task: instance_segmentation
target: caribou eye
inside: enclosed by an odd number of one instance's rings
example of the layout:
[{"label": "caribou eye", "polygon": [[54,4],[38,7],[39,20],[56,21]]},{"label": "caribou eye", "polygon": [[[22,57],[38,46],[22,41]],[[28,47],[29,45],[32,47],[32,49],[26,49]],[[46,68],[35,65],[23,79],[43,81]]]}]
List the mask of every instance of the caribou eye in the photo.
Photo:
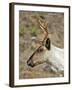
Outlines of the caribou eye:
[{"label": "caribou eye", "polygon": [[45,46],[49,51],[51,47],[51,43],[49,38],[47,38]]}]

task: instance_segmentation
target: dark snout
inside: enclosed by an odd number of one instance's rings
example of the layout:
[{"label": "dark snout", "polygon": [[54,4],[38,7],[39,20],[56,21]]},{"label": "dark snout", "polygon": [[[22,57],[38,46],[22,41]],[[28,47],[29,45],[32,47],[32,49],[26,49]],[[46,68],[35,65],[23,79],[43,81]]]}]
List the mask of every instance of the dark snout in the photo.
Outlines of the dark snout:
[{"label": "dark snout", "polygon": [[28,60],[27,63],[28,66],[32,67],[36,66],[35,65],[32,60]]}]

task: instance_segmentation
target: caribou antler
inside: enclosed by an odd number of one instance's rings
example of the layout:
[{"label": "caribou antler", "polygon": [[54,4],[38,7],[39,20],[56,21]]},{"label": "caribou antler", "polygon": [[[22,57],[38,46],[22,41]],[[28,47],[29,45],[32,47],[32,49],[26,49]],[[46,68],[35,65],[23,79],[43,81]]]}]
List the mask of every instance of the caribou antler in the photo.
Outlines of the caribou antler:
[{"label": "caribou antler", "polygon": [[[45,37],[43,39],[41,44],[40,45],[34,52],[27,61],[27,65],[28,63],[32,58],[39,49],[44,45],[46,40],[48,37],[48,30],[47,29],[48,25],[47,21],[46,24],[40,17],[38,18],[37,16],[37,20],[39,25],[41,29],[41,31],[42,29],[45,34]],[[43,22],[43,23],[42,24],[42,22]]]},{"label": "caribou antler", "polygon": [[37,19],[39,25],[41,29],[41,31],[42,29],[45,34],[44,36],[45,36],[42,41],[43,45],[48,37],[48,33],[49,35],[48,31],[47,26],[48,28],[48,22],[45,21],[39,17]]}]

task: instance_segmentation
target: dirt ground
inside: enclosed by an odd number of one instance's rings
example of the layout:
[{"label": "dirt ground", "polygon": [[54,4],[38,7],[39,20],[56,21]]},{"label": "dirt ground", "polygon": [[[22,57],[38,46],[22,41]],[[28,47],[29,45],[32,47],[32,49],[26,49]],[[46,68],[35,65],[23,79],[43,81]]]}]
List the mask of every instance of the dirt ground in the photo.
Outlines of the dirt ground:
[{"label": "dirt ground", "polygon": [[56,73],[51,70],[47,65],[48,64],[44,63],[34,67],[33,68],[27,65],[27,61],[32,54],[36,49],[37,48],[37,44],[33,42],[33,39],[36,39],[36,43],[38,40],[42,40],[44,36],[43,37],[43,33],[39,26],[35,17],[37,16],[38,17],[42,17],[47,23],[48,21],[48,30],[50,34],[51,32],[53,33],[49,35],[49,37],[51,41],[52,44],[60,48],[64,48],[64,14],[62,13],[57,13],[43,12],[45,13],[41,12],[30,12],[32,11],[28,12],[20,11],[19,14],[19,78],[22,79],[38,78],[42,78],[55,77],[60,77],[59,73]]}]

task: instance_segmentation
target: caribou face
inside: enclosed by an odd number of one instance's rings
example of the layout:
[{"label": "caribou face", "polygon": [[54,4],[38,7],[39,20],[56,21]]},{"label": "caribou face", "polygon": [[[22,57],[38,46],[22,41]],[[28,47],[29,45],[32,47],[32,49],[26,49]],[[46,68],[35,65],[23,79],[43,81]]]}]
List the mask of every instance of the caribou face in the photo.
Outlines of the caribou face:
[{"label": "caribou face", "polygon": [[[51,49],[51,47],[50,43],[51,45],[50,40],[48,37],[47,39],[44,46],[39,47],[31,56],[28,60],[27,62],[28,66],[34,67],[35,66],[39,64],[41,64],[45,62],[46,61],[42,59],[44,59],[44,56],[45,52]],[[40,59],[41,59],[41,60],[40,61]]]}]

